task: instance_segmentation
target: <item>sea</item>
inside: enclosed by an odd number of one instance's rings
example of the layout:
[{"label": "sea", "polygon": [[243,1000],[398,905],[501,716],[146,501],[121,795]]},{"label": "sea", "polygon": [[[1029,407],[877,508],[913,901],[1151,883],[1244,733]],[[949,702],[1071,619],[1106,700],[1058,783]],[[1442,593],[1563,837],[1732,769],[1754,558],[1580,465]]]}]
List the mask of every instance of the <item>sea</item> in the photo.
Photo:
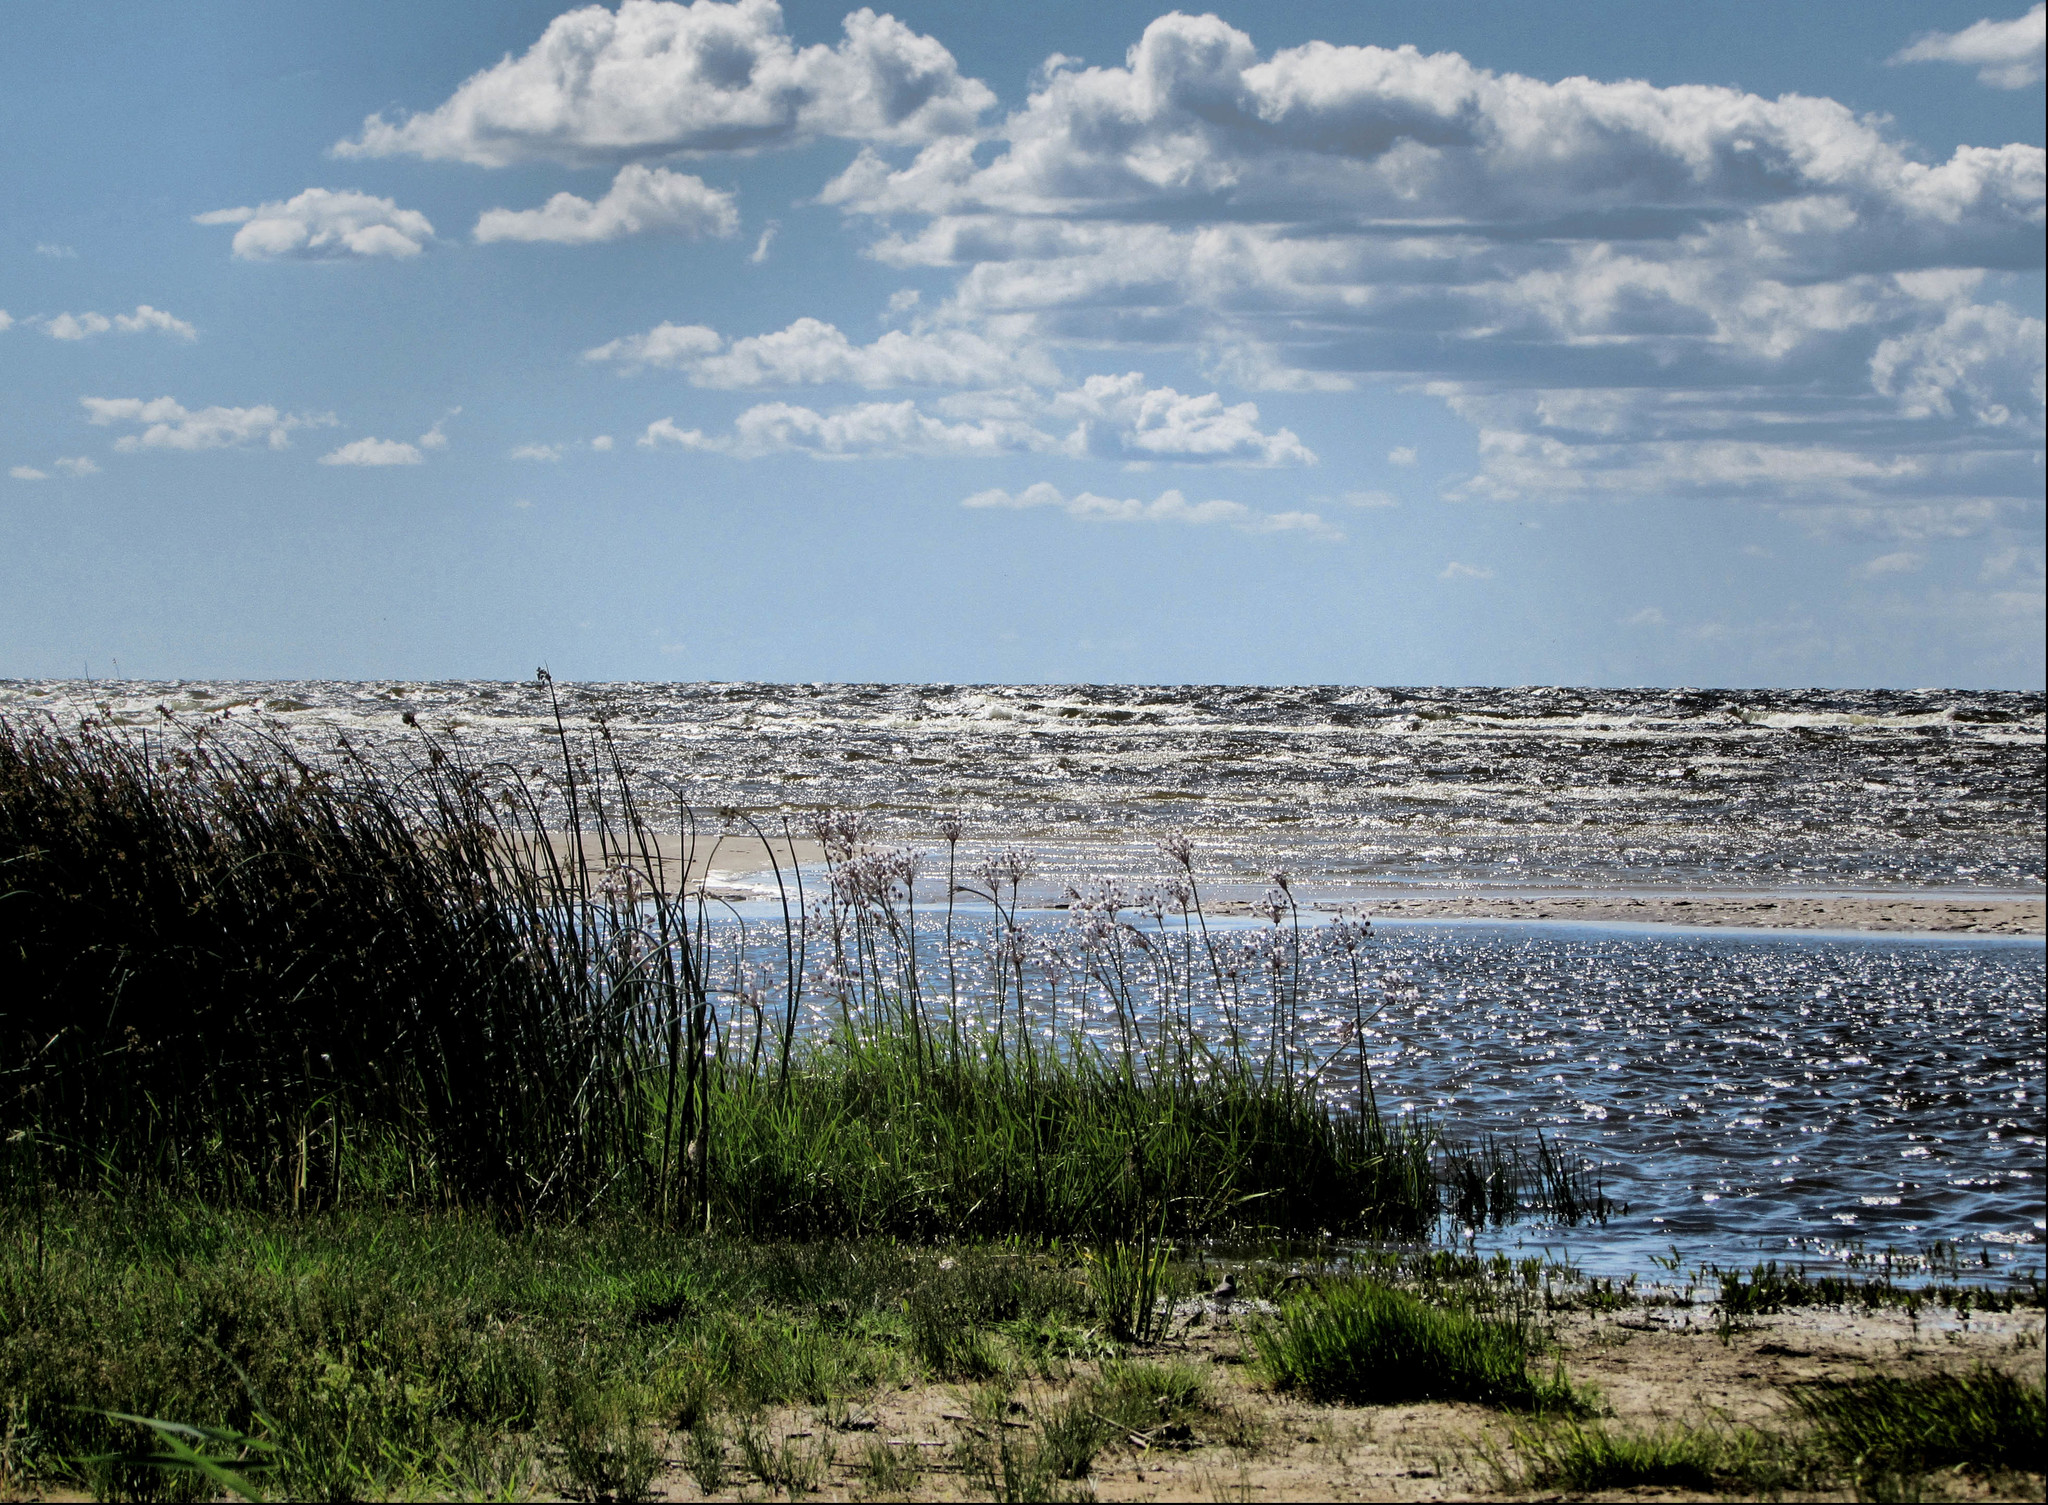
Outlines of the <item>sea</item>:
[{"label": "sea", "polygon": [[[1391,895],[1547,893],[2041,898],[2044,891],[2044,697],[2039,692],[1375,687],[559,683],[536,681],[0,681],[0,715],[169,736],[194,728],[281,739],[314,760],[351,746],[400,759],[422,755],[428,739],[544,784],[568,747],[614,751],[638,783],[706,815],[733,807],[802,825],[824,809],[860,811],[877,841],[933,850],[944,818],[961,820],[960,870],[1012,850],[1029,863],[1026,900],[1049,906],[1070,888],[1154,882],[1167,872],[1159,841],[1184,832],[1209,896],[1256,898],[1283,872],[1310,914]],[[1370,949],[1383,1004],[1366,1039],[1380,1107],[1424,1116],[1455,1138],[1544,1136],[1581,1159],[1619,1208],[1605,1223],[1463,1231],[1474,1245],[1547,1252],[1594,1273],[1650,1273],[1653,1259],[1736,1266],[1759,1261],[2038,1280],[2043,1276],[2048,987],[2039,937],[1909,936],[1532,922],[1379,920]],[[1027,921],[1051,933],[1070,919],[1043,907]]]}]

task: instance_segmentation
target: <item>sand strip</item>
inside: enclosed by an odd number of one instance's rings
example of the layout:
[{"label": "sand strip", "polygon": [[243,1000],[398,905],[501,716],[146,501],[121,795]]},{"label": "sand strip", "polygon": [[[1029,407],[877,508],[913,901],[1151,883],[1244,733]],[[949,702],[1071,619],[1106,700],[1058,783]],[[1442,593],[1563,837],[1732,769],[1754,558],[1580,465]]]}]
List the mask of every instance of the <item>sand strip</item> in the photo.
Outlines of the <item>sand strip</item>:
[{"label": "sand strip", "polygon": [[[1574,921],[1697,926],[1908,933],[2043,936],[2048,908],[2042,899],[1855,896],[1695,895],[1464,895],[1376,897],[1316,908],[1340,908],[1390,920],[1447,918]],[[1250,914],[1251,906],[1234,902],[1218,909]]]}]

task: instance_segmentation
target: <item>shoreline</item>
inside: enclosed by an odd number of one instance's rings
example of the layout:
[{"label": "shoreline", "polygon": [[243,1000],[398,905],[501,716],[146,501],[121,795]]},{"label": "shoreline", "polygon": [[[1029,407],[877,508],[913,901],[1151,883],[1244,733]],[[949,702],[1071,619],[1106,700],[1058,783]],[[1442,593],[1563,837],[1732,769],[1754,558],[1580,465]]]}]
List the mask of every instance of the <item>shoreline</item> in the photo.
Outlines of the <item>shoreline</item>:
[{"label": "shoreline", "polygon": [[[1814,896],[1691,893],[1605,895],[1537,893],[1373,898],[1338,905],[1319,900],[1314,907],[1326,911],[1346,910],[1379,920],[1446,919],[1614,923],[1667,926],[1940,935],[2040,937],[2048,933],[2048,900],[2011,898],[1854,895]],[[1220,913],[1251,913],[1250,904],[1225,900],[1215,908]]]}]

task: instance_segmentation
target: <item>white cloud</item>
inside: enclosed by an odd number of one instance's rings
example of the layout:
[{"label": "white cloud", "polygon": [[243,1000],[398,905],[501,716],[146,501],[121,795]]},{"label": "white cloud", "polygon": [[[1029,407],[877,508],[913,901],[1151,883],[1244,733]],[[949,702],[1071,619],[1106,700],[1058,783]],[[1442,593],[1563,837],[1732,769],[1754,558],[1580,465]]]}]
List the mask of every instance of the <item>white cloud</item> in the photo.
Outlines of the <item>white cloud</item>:
[{"label": "white cloud", "polygon": [[62,457],[53,462],[55,469],[61,473],[76,478],[100,474],[100,466],[88,456]]},{"label": "white cloud", "polygon": [[1900,551],[1873,558],[1861,567],[1860,573],[1867,577],[1874,578],[1917,571],[1924,562],[1924,555],[1910,551]]},{"label": "white cloud", "polygon": [[710,188],[697,176],[630,163],[618,171],[609,190],[595,203],[566,192],[557,193],[540,209],[520,211],[498,208],[483,212],[473,234],[477,242],[513,241],[588,244],[655,230],[667,230],[692,238],[734,235],[740,220],[731,192]]},{"label": "white cloud", "polygon": [[912,401],[894,403],[869,403],[826,414],[801,406],[777,402],[750,407],[735,420],[731,436],[707,436],[697,429],[684,430],[666,417],[651,423],[638,442],[642,447],[657,448],[665,444],[750,458],[773,453],[800,452],[823,458],[908,455],[969,457],[1052,451],[1058,442],[1026,423],[996,418],[954,423],[920,411]]},{"label": "white cloud", "polygon": [[1106,497],[1085,491],[1068,496],[1043,481],[1014,494],[1001,489],[988,489],[965,498],[961,505],[971,509],[1026,509],[1046,507],[1062,510],[1072,517],[1094,522],[1171,522],[1194,525],[1223,524],[1244,532],[1264,533],[1299,531],[1334,540],[1342,537],[1316,513],[1304,511],[1262,513],[1229,499],[1190,503],[1179,490],[1166,490],[1152,501]]},{"label": "white cloud", "polygon": [[548,462],[559,462],[564,456],[564,446],[557,444],[530,443],[517,446],[509,452],[509,459]]},{"label": "white cloud", "polygon": [[393,122],[373,114],[357,139],[337,143],[334,152],[344,158],[409,154],[496,167],[540,159],[582,164],[789,145],[820,136],[909,143],[972,130],[995,98],[983,83],[962,77],[949,50],[890,17],[864,8],[846,16],[838,46],[794,47],[774,0],[675,4],[657,0],[623,0],[615,14],[595,4],[557,16],[523,56],[506,58],[469,78],[440,107]]},{"label": "white cloud", "polygon": [[459,405],[450,409],[426,432],[419,436],[417,443],[422,450],[438,450],[446,448],[449,442],[445,430],[446,424],[455,417],[460,415],[463,410]]},{"label": "white cloud", "polygon": [[289,447],[289,434],[297,428],[332,426],[332,416],[284,414],[271,405],[240,408],[217,406],[190,411],[170,397],[153,399],[81,397],[90,423],[102,426],[125,424],[141,426],[141,432],[121,435],[114,447],[123,452],[159,448],[191,451],[243,446],[260,440],[274,450]]},{"label": "white cloud", "polygon": [[2002,89],[2016,89],[2041,81],[2044,76],[2044,44],[2048,44],[2048,6],[2038,2],[2023,16],[2006,21],[1981,20],[1955,33],[1932,32],[1916,40],[1889,60],[1894,64],[1925,61],[1940,61],[1979,66],[1979,82]]},{"label": "white cloud", "polygon": [[196,339],[196,329],[188,322],[147,304],[139,304],[132,314],[121,314],[111,317],[90,311],[74,315],[66,312],[39,320],[46,334],[59,340],[78,341],[111,331],[126,333],[160,332],[189,340]]},{"label": "white cloud", "polygon": [[94,311],[76,315],[66,312],[41,320],[43,331],[52,338],[65,341],[80,341],[109,331],[113,327],[111,319]]},{"label": "white cloud", "polygon": [[1344,500],[1352,506],[1371,509],[1384,509],[1400,506],[1399,498],[1382,490],[1355,490],[1344,493]]},{"label": "white cloud", "polygon": [[246,260],[302,259],[315,260],[390,258],[405,259],[418,255],[435,235],[429,220],[417,211],[402,209],[392,200],[355,191],[309,188],[287,201],[267,202],[255,208],[234,208],[207,212],[193,217],[201,225],[239,224],[232,246],[233,255]]},{"label": "white cloud", "polygon": [[1390,450],[1387,456],[1389,463],[1399,466],[1413,466],[1417,461],[1417,451],[1414,447],[1400,446]]},{"label": "white cloud", "polygon": [[13,318],[4,310],[0,310],[0,331],[4,331],[12,326],[14,322]]},{"label": "white cloud", "polygon": [[[661,419],[643,435],[642,444],[670,443],[750,457],[792,449],[822,455],[1059,453],[1146,463],[1257,465],[1313,464],[1316,458],[1290,430],[1263,431],[1255,404],[1224,405],[1218,394],[1186,395],[1172,388],[1147,388],[1143,373],[1089,377],[1080,387],[1048,396],[1025,386],[942,397],[935,415],[910,402],[861,404],[827,414],[786,403],[764,403],[741,414],[730,437],[712,437]],[[869,347],[854,347],[832,326],[801,319],[780,333],[739,341],[727,350],[708,328],[665,325],[630,342],[618,340],[587,354],[594,359],[660,357],[664,364],[683,366],[699,386],[743,387],[825,381],[897,387],[917,382],[993,380],[1031,359],[1028,352],[1009,353],[960,330],[933,337],[888,333]]]},{"label": "white cloud", "polygon": [[751,265],[762,265],[768,258],[771,246],[779,228],[778,222],[770,220],[762,230],[755,246],[748,259]]},{"label": "white cloud", "polygon": [[1259,409],[1250,402],[1225,407],[1219,394],[1185,395],[1170,387],[1147,388],[1142,372],[1132,372],[1119,376],[1098,375],[1087,378],[1080,388],[1060,394],[1051,404],[1053,414],[1081,419],[1084,445],[1094,453],[1129,458],[1222,461],[1262,465],[1313,464],[1317,457],[1287,428],[1268,434],[1259,428]]},{"label": "white cloud", "polygon": [[1622,619],[1622,626],[1653,627],[1666,625],[1667,619],[1662,610],[1653,606],[1644,608]]},{"label": "white cloud", "polygon": [[76,259],[78,253],[71,246],[50,242],[39,242],[35,248],[35,254],[54,259]]},{"label": "white cloud", "polygon": [[40,481],[49,479],[48,472],[26,465],[17,465],[10,468],[9,474],[13,479],[25,481]]},{"label": "white cloud", "polygon": [[[1551,82],[1478,69],[1457,54],[1313,43],[1266,56],[1220,19],[1173,14],[1154,20],[1121,67],[1059,68],[999,128],[993,154],[966,137],[935,141],[906,164],[865,148],[824,197],[875,225],[874,255],[891,266],[954,269],[958,279],[938,321],[1054,344],[1189,350],[1246,382],[1290,390],[1331,389],[1375,379],[1426,387],[1480,427],[1482,468],[1463,495],[1678,494],[1769,498],[1776,483],[1865,509],[2005,506],[2037,493],[2040,342],[2019,339],[2040,284],[2045,154],[2030,144],[1958,148],[1945,162],[1920,162],[1882,123],[1828,99],[1573,78]],[[1986,342],[2004,325],[2003,342],[1945,386],[1937,343]]]},{"label": "white cloud", "polygon": [[1870,360],[1873,387],[1880,393],[1898,398],[1902,413],[1909,418],[1960,418],[1985,427],[2012,426],[2037,440],[2043,432],[2044,380],[2043,348],[2048,339],[2048,324],[2039,318],[2023,317],[2005,304],[1962,304],[1950,307],[1941,324],[1924,326],[1880,343]]},{"label": "white cloud", "polygon": [[890,330],[868,346],[854,345],[835,325],[802,317],[782,330],[728,342],[708,326],[664,323],[643,334],[616,339],[584,353],[588,361],[616,361],[629,368],[654,367],[683,371],[695,387],[737,389],[839,383],[874,389],[914,386],[977,387],[1022,382],[1056,383],[1058,370],[1036,347],[1012,348],[963,329],[947,329],[918,334]]},{"label": "white cloud", "polygon": [[610,452],[614,447],[614,439],[610,434],[596,436],[590,441],[590,445],[593,450],[599,452]]},{"label": "white cloud", "polygon": [[1439,575],[1440,579],[1448,580],[1469,579],[1481,580],[1493,578],[1494,572],[1490,567],[1469,565],[1454,560],[1449,562]]},{"label": "white cloud", "polygon": [[368,467],[406,466],[424,464],[424,456],[415,445],[404,442],[365,437],[345,444],[318,459],[319,464],[333,466]]}]

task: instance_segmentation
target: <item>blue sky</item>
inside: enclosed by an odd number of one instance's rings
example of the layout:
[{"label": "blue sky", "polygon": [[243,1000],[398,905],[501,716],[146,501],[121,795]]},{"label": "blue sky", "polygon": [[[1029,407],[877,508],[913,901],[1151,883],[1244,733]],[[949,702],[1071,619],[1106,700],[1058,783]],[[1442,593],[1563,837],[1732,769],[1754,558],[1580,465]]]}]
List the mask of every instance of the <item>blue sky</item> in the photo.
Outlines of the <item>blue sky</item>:
[{"label": "blue sky", "polygon": [[1235,4],[1198,16],[1118,3],[836,5],[624,4],[12,5],[0,64],[0,676],[507,677],[842,680],[2041,686],[2043,679],[2043,10],[1938,4]]}]

